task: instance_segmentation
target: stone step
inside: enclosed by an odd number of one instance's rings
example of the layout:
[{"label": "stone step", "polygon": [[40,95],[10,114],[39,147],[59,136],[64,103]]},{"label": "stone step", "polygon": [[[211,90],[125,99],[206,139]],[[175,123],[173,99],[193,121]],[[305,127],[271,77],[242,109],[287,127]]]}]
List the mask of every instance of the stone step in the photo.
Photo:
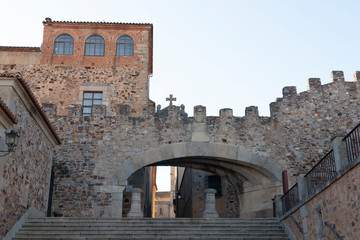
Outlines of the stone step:
[{"label": "stone step", "polygon": [[135,222],[158,223],[170,223],[168,222],[174,223],[178,222],[183,223],[189,222],[193,223],[197,222],[198,223],[202,222],[211,223],[211,222],[218,223],[222,223],[220,222],[227,223],[231,222],[244,223],[242,222],[249,223],[277,223],[276,219],[271,218],[259,219],[260,218],[255,219],[223,218],[213,219],[215,218],[207,219],[201,219],[173,218],[161,218],[157,219],[145,218],[121,219],[123,218],[54,218],[48,217],[50,218],[30,218],[28,222],[117,222],[130,223]]},{"label": "stone step", "polygon": [[[199,225],[195,226],[191,225],[187,226],[179,225],[174,225],[164,226],[160,225],[156,226],[142,225],[137,225],[135,229],[139,230],[151,228],[153,230],[160,230],[158,231],[173,229],[183,229],[185,228],[189,230],[195,229],[210,230],[229,230],[229,229],[233,230],[234,228],[240,231],[282,231],[282,227],[278,225],[266,226],[260,228],[257,226],[246,226],[244,225],[240,227],[238,225],[224,226],[207,226]],[[129,226],[108,226],[102,225],[98,226],[96,225],[82,226],[84,225],[54,226],[50,225],[50,226],[37,225],[25,224],[21,230],[24,231],[32,231],[36,230],[57,231],[62,230],[66,227],[66,231],[73,231],[88,230],[92,231],[109,230],[109,231],[114,230],[125,230],[129,229]]]},{"label": "stone step", "polygon": [[226,223],[221,222],[215,223],[217,222],[182,222],[184,223],[178,222],[170,222],[172,221],[164,222],[105,222],[101,221],[83,222],[80,221],[72,222],[65,221],[61,222],[35,222],[31,221],[27,223],[36,226],[42,225],[45,226],[55,225],[62,226],[73,226],[74,224],[81,225],[96,225],[100,226],[104,225],[119,226],[128,226],[145,225],[149,225],[153,226],[160,225],[164,226],[165,225],[173,225],[180,226],[185,225],[208,226],[271,226],[278,225],[278,223],[274,222],[269,223],[241,222],[224,222]]},{"label": "stone step", "polygon": [[93,238],[94,237],[112,238],[119,237],[127,237],[138,238],[151,237],[156,238],[169,236],[176,237],[211,237],[215,238],[228,237],[236,237],[240,238],[245,237],[274,237],[272,238],[279,237],[287,237],[287,235],[285,234],[253,233],[254,234],[244,233],[215,233],[193,232],[186,234],[185,232],[181,233],[149,233],[145,232],[136,234],[137,233],[112,233],[103,232],[99,233],[89,234],[91,233],[84,234],[76,233],[78,234],[70,233],[67,234],[61,233],[61,235],[58,233],[53,233],[31,234],[22,234],[20,233],[15,236],[18,237],[27,237],[32,239],[35,238],[44,237],[49,238],[62,237],[66,239],[70,238],[79,237]]},{"label": "stone step", "polygon": [[14,240],[27,239],[72,239],[76,240],[95,239],[188,239],[223,239],[272,240],[290,240],[284,232],[282,227],[276,220],[271,218],[265,219],[183,219],[179,218],[171,219],[149,219],[143,218],[139,219],[91,218],[31,218],[16,235]]},{"label": "stone step", "polygon": [[[83,235],[88,234],[97,234],[101,233],[108,234],[136,234],[145,232],[149,234],[157,234],[162,231],[168,234],[175,234],[182,233],[186,232],[191,234],[200,232],[201,233],[206,231],[208,233],[218,233],[227,234],[229,231],[229,229],[221,229],[205,230],[193,228],[192,229],[186,228],[188,229],[165,229],[167,228],[159,229],[153,229],[147,228],[149,229],[129,229],[125,230],[117,229],[109,230],[111,229],[97,230],[79,230],[75,229],[57,230],[38,230],[40,229],[32,230],[26,230],[24,229],[18,232],[19,235],[24,234],[49,234],[47,233],[56,234],[70,234],[75,233]],[[270,234],[280,234],[283,232],[280,230],[260,230],[252,229],[254,230],[241,229],[236,230],[231,230],[231,234],[241,233],[242,234],[252,234],[256,233],[263,234],[265,233]]]},{"label": "stone step", "polygon": [[111,238],[107,237],[76,237],[70,238],[66,237],[66,238],[57,236],[59,237],[50,237],[52,238],[44,237],[30,237],[32,238],[24,237],[16,237],[12,239],[15,240],[23,240],[25,239],[30,240],[28,239],[35,240],[50,240],[54,239],[61,240],[152,240],[156,239],[161,240],[195,240],[199,239],[214,240],[231,240],[235,239],[240,240],[290,240],[290,238],[286,237],[240,237],[236,236],[230,237],[211,237],[207,236],[201,237],[186,237],[182,236],[176,237],[168,237],[164,236],[160,237],[135,237],[137,238],[131,237],[115,237]]}]

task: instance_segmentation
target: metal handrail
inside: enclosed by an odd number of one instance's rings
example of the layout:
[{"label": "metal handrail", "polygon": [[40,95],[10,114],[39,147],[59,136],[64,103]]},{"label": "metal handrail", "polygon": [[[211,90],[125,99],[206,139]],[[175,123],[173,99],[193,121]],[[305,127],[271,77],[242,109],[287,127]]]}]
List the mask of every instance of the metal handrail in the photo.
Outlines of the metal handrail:
[{"label": "metal handrail", "polygon": [[305,175],[306,180],[309,194],[313,193],[316,190],[320,188],[329,180],[336,175],[336,171],[334,153],[332,149]]},{"label": "metal handrail", "polygon": [[349,164],[355,160],[359,157],[360,153],[360,122],[356,127],[351,130],[343,139],[344,142],[345,140],[347,155]]},{"label": "metal handrail", "polygon": [[291,188],[280,198],[282,202],[283,210],[283,214],[288,211],[293,207],[299,202],[298,185],[297,183]]}]

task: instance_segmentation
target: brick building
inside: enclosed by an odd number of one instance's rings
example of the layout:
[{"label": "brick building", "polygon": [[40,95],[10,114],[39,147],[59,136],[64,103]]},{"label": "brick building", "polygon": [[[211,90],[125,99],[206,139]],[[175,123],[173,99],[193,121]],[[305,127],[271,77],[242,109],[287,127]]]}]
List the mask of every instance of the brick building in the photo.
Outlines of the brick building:
[{"label": "brick building", "polygon": [[[228,207],[236,212],[231,215],[242,217],[273,217],[273,197],[283,192],[282,171],[287,170],[291,187],[296,181],[297,176],[310,170],[320,158],[332,148],[331,139],[335,136],[344,135],[359,123],[360,83],[360,74],[356,73],[352,82],[346,82],[341,71],[332,71],[330,84],[321,84],[320,79],[309,78],[307,91],[298,94],[295,87],[285,87],[281,98],[270,104],[271,116],[260,117],[256,106],[246,107],[245,116],[233,116],[231,109],[221,109],[218,116],[206,116],[206,106],[195,106],[194,117],[188,117],[184,107],[172,106],[155,109],[154,103],[149,98],[149,78],[152,74],[153,28],[151,24],[72,22],[53,21],[48,18],[44,21],[44,40],[41,48],[0,47],[0,72],[20,72],[46,113],[63,143],[54,150],[52,160],[54,166],[62,166],[64,171],[55,171],[52,199],[52,210],[66,216],[127,217],[131,201],[131,189],[142,188],[141,203],[144,214],[153,215],[154,205],[147,199],[154,199],[154,166],[167,165],[203,170],[224,178],[236,196],[236,207]],[[360,231],[358,217],[347,231],[354,235]],[[343,202],[359,209],[359,201],[352,197]],[[312,230],[311,221],[308,221],[309,234]],[[339,221],[335,215],[330,215],[334,222]]]}]

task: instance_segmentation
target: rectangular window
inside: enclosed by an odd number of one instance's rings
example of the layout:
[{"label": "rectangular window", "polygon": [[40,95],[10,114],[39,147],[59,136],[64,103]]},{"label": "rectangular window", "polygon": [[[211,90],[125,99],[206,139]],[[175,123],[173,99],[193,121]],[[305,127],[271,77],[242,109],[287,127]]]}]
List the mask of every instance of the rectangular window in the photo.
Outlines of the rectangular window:
[{"label": "rectangular window", "polygon": [[101,92],[84,92],[83,99],[83,116],[91,116],[92,114],[92,109],[94,105],[101,105],[102,103],[102,97],[103,93]]}]

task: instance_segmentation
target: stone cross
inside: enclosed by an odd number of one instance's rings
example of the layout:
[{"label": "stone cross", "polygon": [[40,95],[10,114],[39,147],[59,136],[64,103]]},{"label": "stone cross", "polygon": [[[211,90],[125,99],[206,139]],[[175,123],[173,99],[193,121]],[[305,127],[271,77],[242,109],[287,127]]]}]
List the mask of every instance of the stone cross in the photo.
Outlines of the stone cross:
[{"label": "stone cross", "polygon": [[171,94],[170,93],[169,98],[165,98],[167,99],[165,100],[170,102],[169,106],[172,106],[173,105],[172,102],[177,100],[175,99],[177,98],[173,98],[173,94]]}]

